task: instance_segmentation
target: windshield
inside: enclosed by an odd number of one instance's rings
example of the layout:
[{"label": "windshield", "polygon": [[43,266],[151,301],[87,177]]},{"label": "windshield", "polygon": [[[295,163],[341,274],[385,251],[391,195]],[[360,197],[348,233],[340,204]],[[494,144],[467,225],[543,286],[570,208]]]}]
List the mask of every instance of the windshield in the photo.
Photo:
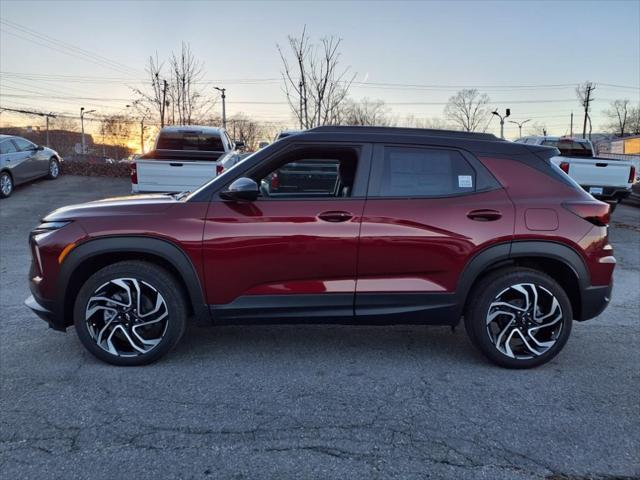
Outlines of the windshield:
[{"label": "windshield", "polygon": [[559,139],[557,140],[544,140],[541,145],[557,147],[560,152],[560,156],[587,157],[592,157],[593,153],[590,144],[587,142],[583,142],[567,139]]}]

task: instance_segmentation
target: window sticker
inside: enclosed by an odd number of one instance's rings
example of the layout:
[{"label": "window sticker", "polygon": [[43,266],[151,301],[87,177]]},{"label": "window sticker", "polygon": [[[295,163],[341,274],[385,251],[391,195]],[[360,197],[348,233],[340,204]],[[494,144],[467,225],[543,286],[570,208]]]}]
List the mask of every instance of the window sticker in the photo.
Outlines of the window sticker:
[{"label": "window sticker", "polygon": [[472,176],[470,175],[458,175],[458,184],[459,188],[471,188],[473,187],[472,182]]}]

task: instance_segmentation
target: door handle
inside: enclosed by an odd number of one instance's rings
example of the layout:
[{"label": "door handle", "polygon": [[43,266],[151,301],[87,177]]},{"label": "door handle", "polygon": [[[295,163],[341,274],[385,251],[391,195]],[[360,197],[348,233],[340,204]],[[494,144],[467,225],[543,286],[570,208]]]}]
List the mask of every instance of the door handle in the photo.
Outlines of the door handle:
[{"label": "door handle", "polygon": [[181,163],[170,163],[170,166],[173,167],[181,167],[184,165]]},{"label": "door handle", "polygon": [[473,210],[468,213],[467,216],[469,219],[477,221],[495,221],[501,218],[502,214],[498,211],[490,209],[479,209],[477,210]]},{"label": "door handle", "polygon": [[318,215],[318,218],[324,221],[330,222],[334,223],[347,221],[353,218],[353,214],[343,211],[326,211],[328,212],[323,212]]}]

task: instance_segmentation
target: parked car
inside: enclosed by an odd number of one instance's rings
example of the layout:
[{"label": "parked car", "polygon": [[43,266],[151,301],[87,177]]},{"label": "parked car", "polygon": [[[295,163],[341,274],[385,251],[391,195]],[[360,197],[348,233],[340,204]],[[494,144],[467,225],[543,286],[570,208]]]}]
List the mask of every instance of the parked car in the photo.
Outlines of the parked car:
[{"label": "parked car", "polygon": [[[281,140],[257,152],[187,196],[149,195],[108,199],[58,209],[46,216],[30,235],[32,262],[30,273],[31,296],[25,303],[58,331],[73,325],[83,345],[96,357],[116,365],[138,365],[156,361],[179,342],[189,317],[202,324],[273,323],[345,323],[354,324],[409,323],[457,325],[462,318],[473,344],[490,360],[503,367],[526,368],[543,364],[558,354],[568,339],[573,323],[598,316],[610,301],[615,260],[608,239],[609,205],[594,199],[550,160],[559,153],[556,148],[507,142],[489,134],[377,127],[320,127]],[[275,171],[307,161],[337,168],[336,187],[320,192],[300,176],[288,179],[297,187],[274,195],[259,185]],[[319,179],[327,173],[317,169]]]},{"label": "parked car", "polygon": [[195,190],[222,171],[222,160],[240,155],[239,149],[245,145],[241,142],[233,142],[224,129],[198,126],[172,126],[162,128],[157,137],[154,149],[148,153],[140,156],[131,167],[132,193],[151,192],[166,192],[171,193]]},{"label": "parked car", "polygon": [[55,180],[61,172],[62,158],[57,152],[47,147],[39,146],[24,138],[10,135],[0,135],[0,198],[6,198],[12,194],[15,186],[43,177]]},{"label": "parked car", "polygon": [[552,159],[557,165],[593,196],[609,203],[613,212],[619,202],[630,195],[632,185],[635,180],[636,170],[634,165],[628,161],[596,157],[592,143],[586,139],[566,137],[534,136],[529,136],[516,141],[520,143],[557,147],[561,154]]}]

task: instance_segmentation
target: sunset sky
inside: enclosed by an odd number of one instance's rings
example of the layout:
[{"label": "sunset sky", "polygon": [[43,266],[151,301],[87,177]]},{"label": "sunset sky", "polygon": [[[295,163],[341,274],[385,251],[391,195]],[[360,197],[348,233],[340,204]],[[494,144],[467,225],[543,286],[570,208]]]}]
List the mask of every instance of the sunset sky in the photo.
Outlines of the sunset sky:
[{"label": "sunset sky", "polygon": [[[593,106],[594,132],[604,122],[602,112],[612,99],[627,98],[640,104],[640,1],[576,2],[348,2],[90,2],[32,2],[3,0],[0,4],[0,107],[36,109],[77,115],[81,106],[106,114],[124,112],[133,98],[130,87],[142,86],[148,55],[166,57],[185,40],[204,64],[206,89],[218,85],[227,87],[228,113],[244,112],[254,119],[295,126],[282,89],[281,64],[275,44],[285,44],[288,34],[298,35],[304,25],[314,39],[333,34],[342,38],[342,62],[358,75],[350,96],[385,100],[394,116],[441,117],[445,101],[462,87],[477,88],[491,97],[493,107],[512,109],[512,119],[545,123],[552,134],[567,134],[571,110],[580,124],[580,108],[574,91],[576,85],[589,79],[597,84]],[[0,117],[0,123],[38,124],[39,120],[4,113]],[[506,137],[517,138],[517,127],[507,124]],[[490,124],[497,133],[498,122]]]}]

